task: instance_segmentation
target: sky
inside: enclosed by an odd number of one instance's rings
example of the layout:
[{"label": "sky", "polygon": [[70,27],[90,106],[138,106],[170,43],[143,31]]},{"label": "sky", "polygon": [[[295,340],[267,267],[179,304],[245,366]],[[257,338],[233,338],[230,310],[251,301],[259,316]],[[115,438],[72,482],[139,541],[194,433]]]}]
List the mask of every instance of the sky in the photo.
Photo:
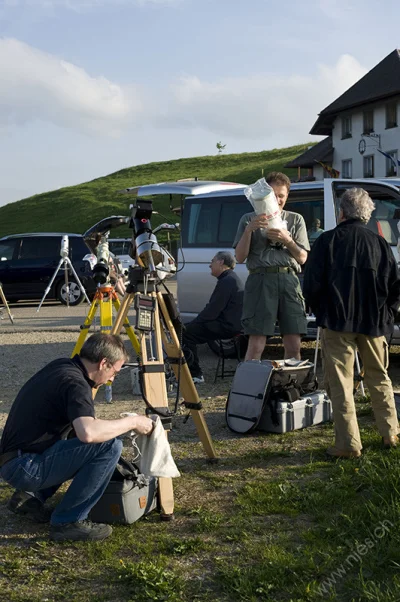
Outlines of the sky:
[{"label": "sky", "polygon": [[308,133],[320,112],[400,44],[398,29],[399,4],[393,0],[275,0],[0,0],[0,205],[39,193],[81,183],[133,165],[187,157],[217,154],[216,143],[226,144],[225,153],[251,152],[283,147],[321,139]]}]

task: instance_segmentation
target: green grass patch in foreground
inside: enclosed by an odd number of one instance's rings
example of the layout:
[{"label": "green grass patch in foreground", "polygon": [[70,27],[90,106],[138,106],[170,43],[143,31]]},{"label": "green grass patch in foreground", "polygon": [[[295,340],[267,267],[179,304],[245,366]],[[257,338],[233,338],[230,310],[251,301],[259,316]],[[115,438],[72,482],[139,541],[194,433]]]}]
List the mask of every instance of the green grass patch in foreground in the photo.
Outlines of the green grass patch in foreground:
[{"label": "green grass patch in foreground", "polygon": [[[0,576],[1,600],[13,602],[144,602],[153,601],[190,602],[197,600],[205,602],[258,601],[315,602],[322,600],[342,602],[398,602],[400,598],[400,536],[398,530],[400,507],[400,454],[398,450],[382,451],[375,429],[365,423],[362,430],[366,448],[361,460],[329,462],[324,460],[323,449],[287,454],[279,437],[258,436],[236,439],[233,451],[231,440],[218,441],[221,464],[205,466],[201,461],[175,482],[176,520],[170,523],[160,522],[156,513],[130,526],[117,526],[111,538],[101,543],[54,544],[48,540],[46,527],[30,524],[9,513],[4,507],[11,490],[0,482],[0,501],[4,508],[0,516],[1,539]],[[325,436],[327,445],[332,429],[315,427],[308,432]],[[305,430],[291,436],[292,443],[300,445],[306,434]],[[271,451],[260,455],[262,461],[254,463],[257,448]],[[180,444],[176,442],[175,455],[179,465]],[[237,456],[241,451],[241,462],[237,464]]]}]

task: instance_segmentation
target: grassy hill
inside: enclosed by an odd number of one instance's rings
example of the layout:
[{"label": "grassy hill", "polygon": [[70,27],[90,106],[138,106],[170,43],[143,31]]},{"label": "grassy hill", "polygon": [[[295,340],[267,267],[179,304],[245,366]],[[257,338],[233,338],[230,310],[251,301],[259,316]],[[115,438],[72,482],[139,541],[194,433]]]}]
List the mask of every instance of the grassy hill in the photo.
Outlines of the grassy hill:
[{"label": "grassy hill", "polygon": [[[254,153],[228,154],[198,157],[146,164],[127,168],[106,176],[78,185],[40,194],[0,207],[0,236],[23,232],[50,231],[60,231],[81,233],[100,220],[111,215],[129,215],[129,206],[134,198],[117,192],[127,187],[192,177],[201,179],[233,181],[248,184],[261,177],[263,168],[265,174],[273,170],[282,170],[290,176],[296,177],[296,169],[284,169],[283,165],[308,148],[310,143],[291,147]],[[154,215],[152,222],[153,227],[164,221],[177,222],[177,217],[170,211],[170,199],[165,197],[157,200],[153,207],[163,215]],[[112,236],[131,236],[131,231],[127,228],[120,228],[112,232]],[[179,205],[179,201],[174,201],[173,206]]]}]

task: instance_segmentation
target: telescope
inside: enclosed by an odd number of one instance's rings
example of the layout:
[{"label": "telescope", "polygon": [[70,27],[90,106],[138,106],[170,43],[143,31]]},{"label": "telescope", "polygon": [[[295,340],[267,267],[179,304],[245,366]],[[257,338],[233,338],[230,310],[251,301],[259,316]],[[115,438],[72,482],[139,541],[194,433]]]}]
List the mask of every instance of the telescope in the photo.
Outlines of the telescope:
[{"label": "telescope", "polygon": [[68,235],[67,235],[62,236],[62,237],[60,249],[60,256],[63,258],[65,258],[69,256],[69,242]]},{"label": "telescope", "polygon": [[110,267],[109,263],[110,255],[108,240],[109,233],[112,228],[128,224],[131,218],[124,216],[110,216],[98,222],[83,234],[83,237],[93,254],[97,256],[97,262],[93,269],[93,278],[97,286],[103,286],[109,282]]},{"label": "telescope", "polygon": [[155,233],[164,229],[171,230],[179,228],[179,224],[170,224],[164,223],[152,230],[150,219],[153,211],[152,201],[137,198],[135,205],[131,205],[131,217],[123,216],[111,216],[99,221],[84,233],[83,237],[93,254],[97,255],[97,263],[93,269],[93,277],[98,286],[105,284],[109,277],[109,259],[110,255],[108,243],[108,237],[111,229],[127,224],[133,230],[132,235],[131,256],[139,267],[148,273],[157,276],[161,280],[176,273],[176,267],[175,260],[169,252],[159,244]]},{"label": "telescope", "polygon": [[163,257],[162,252],[156,237],[152,231],[150,220],[152,213],[152,201],[137,198],[136,205],[131,205],[132,213],[132,217],[130,222],[130,226],[133,230],[132,242],[136,249],[136,255],[142,264],[150,273],[154,273],[156,270],[155,266],[162,262]]}]

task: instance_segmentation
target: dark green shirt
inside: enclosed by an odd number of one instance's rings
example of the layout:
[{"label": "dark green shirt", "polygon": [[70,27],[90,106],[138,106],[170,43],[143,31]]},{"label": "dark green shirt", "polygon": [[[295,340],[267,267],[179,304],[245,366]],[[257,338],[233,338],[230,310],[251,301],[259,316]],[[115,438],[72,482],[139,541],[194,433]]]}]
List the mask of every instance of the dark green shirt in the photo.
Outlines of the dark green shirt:
[{"label": "dark green shirt", "polygon": [[[277,247],[267,237],[265,229],[260,228],[252,232],[249,253],[246,261],[246,265],[249,270],[261,267],[272,266],[291,267],[297,272],[301,272],[301,267],[291,254],[286,247],[280,245]],[[281,214],[282,219],[287,221],[287,226],[292,238],[297,245],[307,251],[310,250],[306,227],[304,219],[300,214],[283,210]],[[235,248],[240,240],[247,225],[256,214],[252,212],[244,214],[239,223],[233,246]]]}]

